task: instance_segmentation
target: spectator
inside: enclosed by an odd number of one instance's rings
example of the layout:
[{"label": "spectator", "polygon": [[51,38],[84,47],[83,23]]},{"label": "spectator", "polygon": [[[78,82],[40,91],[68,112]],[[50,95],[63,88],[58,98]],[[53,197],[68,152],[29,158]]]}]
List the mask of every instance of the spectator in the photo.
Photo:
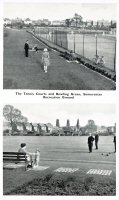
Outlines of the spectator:
[{"label": "spectator", "polygon": [[29,41],[27,40],[24,46],[25,52],[25,57],[29,57]]},{"label": "spectator", "polygon": [[114,151],[116,154],[116,134],[114,134],[114,139],[113,139],[115,151]]},{"label": "spectator", "polygon": [[91,133],[90,132],[88,139],[88,141],[89,153],[93,152],[92,151],[93,143],[94,139]]},{"label": "spectator", "polygon": [[50,64],[50,58],[49,53],[47,49],[48,48],[45,48],[42,56],[42,61],[44,65],[44,72],[47,73],[47,68]]},{"label": "spectator", "polygon": [[76,55],[75,54],[71,49],[70,54],[70,61],[76,61]]},{"label": "spectator", "polygon": [[28,163],[27,168],[32,168],[33,167],[33,163],[32,156],[33,154],[27,151],[26,148],[26,143],[21,143],[21,146],[19,150],[18,151],[19,153],[23,153],[26,154],[27,158],[27,165]]},{"label": "spectator", "polygon": [[37,148],[35,152],[35,156],[34,167],[35,167],[39,166],[40,156],[40,150]]},{"label": "spectator", "polygon": [[33,50],[35,50],[37,54],[39,51],[39,47],[38,49],[37,43],[33,48]]},{"label": "spectator", "polygon": [[99,137],[98,132],[96,132],[95,137],[95,145],[96,149],[98,149],[98,145]]}]

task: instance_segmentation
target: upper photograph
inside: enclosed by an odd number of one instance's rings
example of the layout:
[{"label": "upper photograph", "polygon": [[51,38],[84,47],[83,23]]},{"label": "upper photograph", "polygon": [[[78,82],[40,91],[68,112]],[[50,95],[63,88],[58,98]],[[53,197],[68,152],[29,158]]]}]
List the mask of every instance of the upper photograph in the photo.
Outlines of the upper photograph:
[{"label": "upper photograph", "polygon": [[49,90],[116,90],[116,43],[117,39],[116,34],[116,4],[112,3],[105,4],[85,3],[60,3],[22,2],[15,3],[11,2],[6,2],[3,6],[3,83],[3,89],[14,89]]}]

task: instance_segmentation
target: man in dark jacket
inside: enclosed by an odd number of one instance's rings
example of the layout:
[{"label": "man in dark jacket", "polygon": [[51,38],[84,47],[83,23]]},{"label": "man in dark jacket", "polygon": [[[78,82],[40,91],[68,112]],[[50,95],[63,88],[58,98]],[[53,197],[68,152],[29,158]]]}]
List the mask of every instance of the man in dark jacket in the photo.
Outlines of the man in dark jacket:
[{"label": "man in dark jacket", "polygon": [[113,139],[115,151],[116,154],[116,135],[114,133],[114,139]]},{"label": "man in dark jacket", "polygon": [[91,134],[90,132],[88,139],[88,143],[89,151],[90,154],[92,151],[93,143],[94,139],[92,135]]},{"label": "man in dark jacket", "polygon": [[98,149],[98,145],[99,137],[98,132],[96,132],[95,137],[95,145],[96,149]]},{"label": "man in dark jacket", "polygon": [[25,57],[29,57],[29,41],[27,40],[24,46],[25,52]]}]

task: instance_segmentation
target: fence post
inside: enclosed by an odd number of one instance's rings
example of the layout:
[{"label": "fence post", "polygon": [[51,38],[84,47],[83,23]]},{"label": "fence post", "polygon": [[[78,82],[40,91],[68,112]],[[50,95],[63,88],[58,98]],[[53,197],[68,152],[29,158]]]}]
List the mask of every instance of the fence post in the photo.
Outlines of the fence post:
[{"label": "fence post", "polygon": [[97,56],[97,34],[95,35],[96,39],[96,58]]},{"label": "fence post", "polygon": [[62,39],[61,35],[62,31],[60,31],[60,44],[62,48]]},{"label": "fence post", "polygon": [[116,39],[115,41],[115,46],[114,59],[114,73],[116,70]]},{"label": "fence post", "polygon": [[84,32],[83,34],[83,58],[84,56]]},{"label": "fence post", "polygon": [[74,54],[75,52],[75,31],[74,33]]},{"label": "fence post", "polygon": [[46,31],[46,40],[48,40],[47,35],[47,28]]},{"label": "fence post", "polygon": [[39,29],[39,38],[41,36],[40,31],[40,26]]},{"label": "fence post", "polygon": [[56,29],[56,46],[57,44],[57,27]]}]

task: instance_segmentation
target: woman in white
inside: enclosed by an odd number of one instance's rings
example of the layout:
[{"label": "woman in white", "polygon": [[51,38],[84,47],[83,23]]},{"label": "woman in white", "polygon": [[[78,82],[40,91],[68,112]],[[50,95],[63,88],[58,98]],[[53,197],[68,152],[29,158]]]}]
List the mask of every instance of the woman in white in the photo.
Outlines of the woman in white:
[{"label": "woman in white", "polygon": [[42,61],[44,65],[44,72],[47,73],[47,68],[50,64],[50,58],[49,53],[46,47],[43,52],[42,59]]}]

